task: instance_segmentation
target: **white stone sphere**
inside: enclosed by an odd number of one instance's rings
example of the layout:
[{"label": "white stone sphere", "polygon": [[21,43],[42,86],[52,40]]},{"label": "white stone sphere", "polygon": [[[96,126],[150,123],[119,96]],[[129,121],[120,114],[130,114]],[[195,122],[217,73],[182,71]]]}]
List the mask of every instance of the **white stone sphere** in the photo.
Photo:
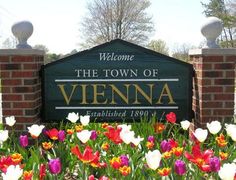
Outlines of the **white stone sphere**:
[{"label": "white stone sphere", "polygon": [[217,48],[218,46],[215,42],[216,38],[221,34],[223,27],[223,21],[216,17],[208,17],[204,23],[201,28],[201,32],[203,36],[207,39],[207,47],[212,48]]},{"label": "white stone sphere", "polygon": [[27,42],[28,38],[32,35],[33,31],[33,26],[31,22],[27,21],[21,21],[19,22],[18,22],[14,24],[13,24],[12,28],[12,32],[14,36],[18,39],[19,43],[17,46],[17,48],[31,48],[31,46],[27,44]]}]

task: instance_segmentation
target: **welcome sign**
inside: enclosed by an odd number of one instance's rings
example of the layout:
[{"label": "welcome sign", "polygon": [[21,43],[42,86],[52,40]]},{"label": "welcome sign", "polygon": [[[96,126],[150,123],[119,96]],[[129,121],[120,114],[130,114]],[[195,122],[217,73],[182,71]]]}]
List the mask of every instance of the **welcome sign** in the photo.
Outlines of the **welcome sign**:
[{"label": "welcome sign", "polygon": [[83,51],[46,65],[43,68],[43,118],[45,122],[57,121],[65,118],[69,112],[77,112],[82,115],[89,115],[98,122],[107,121],[139,120],[143,116],[150,116],[155,113],[159,117],[164,113],[175,112],[179,121],[183,119],[192,119],[192,74],[193,72],[192,65],[127,42],[122,40],[113,40],[113,41],[100,45],[89,50]]}]

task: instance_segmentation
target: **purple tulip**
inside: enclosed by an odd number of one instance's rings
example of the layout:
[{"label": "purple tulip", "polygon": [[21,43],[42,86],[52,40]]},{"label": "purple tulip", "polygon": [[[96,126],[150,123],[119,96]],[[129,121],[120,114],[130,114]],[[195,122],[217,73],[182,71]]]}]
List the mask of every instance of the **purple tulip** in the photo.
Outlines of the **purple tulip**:
[{"label": "purple tulip", "polygon": [[168,141],[164,140],[161,142],[161,143],[160,147],[162,152],[166,152],[171,150],[172,149],[171,145]]},{"label": "purple tulip", "polygon": [[121,155],[120,158],[121,162],[121,166],[129,166],[129,160],[127,156],[125,155]]},{"label": "purple tulip", "polygon": [[55,158],[57,159],[53,159],[49,160],[48,167],[49,167],[49,171],[53,174],[59,174],[61,171],[61,163],[59,158]]},{"label": "purple tulip", "polygon": [[154,136],[149,136],[147,140],[147,141],[152,142],[154,143],[155,139]]},{"label": "purple tulip", "polygon": [[175,164],[174,168],[175,166],[175,172],[179,175],[184,175],[186,172],[186,163],[185,165],[184,161],[180,160],[176,160]]},{"label": "purple tulip", "polygon": [[209,163],[211,170],[211,171],[216,172],[218,172],[220,169],[220,162],[219,158],[214,156],[215,157],[210,158]]},{"label": "purple tulip", "polygon": [[65,131],[64,130],[60,130],[58,133],[58,140],[62,142],[65,140],[66,134],[65,136]]},{"label": "purple tulip", "polygon": [[28,146],[28,136],[26,135],[21,135],[19,138],[20,144],[23,148],[24,147]]},{"label": "purple tulip", "polygon": [[95,130],[92,130],[91,133],[90,139],[92,140],[96,140],[97,136],[97,134]]}]

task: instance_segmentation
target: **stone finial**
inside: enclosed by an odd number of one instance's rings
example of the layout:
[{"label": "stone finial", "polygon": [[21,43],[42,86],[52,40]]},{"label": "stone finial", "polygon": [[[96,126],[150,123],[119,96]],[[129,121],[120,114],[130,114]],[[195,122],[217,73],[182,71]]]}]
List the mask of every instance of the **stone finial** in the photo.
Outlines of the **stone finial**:
[{"label": "stone finial", "polygon": [[204,23],[201,28],[201,32],[206,39],[207,41],[205,46],[203,47],[206,48],[219,48],[219,45],[216,44],[216,38],[221,34],[223,27],[223,21],[216,17],[208,17]]},{"label": "stone finial", "polygon": [[22,21],[15,23],[12,27],[12,31],[13,35],[17,38],[19,43],[17,44],[16,48],[19,49],[29,49],[33,48],[29,45],[27,43],[28,38],[32,35],[33,31],[33,26],[31,22],[27,21]]}]

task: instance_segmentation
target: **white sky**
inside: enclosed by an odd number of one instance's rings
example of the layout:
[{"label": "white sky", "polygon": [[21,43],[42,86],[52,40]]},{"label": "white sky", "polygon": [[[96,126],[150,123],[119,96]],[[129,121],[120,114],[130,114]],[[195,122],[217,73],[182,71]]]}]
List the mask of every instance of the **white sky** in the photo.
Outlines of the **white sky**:
[{"label": "white sky", "polygon": [[[5,39],[12,35],[11,31],[11,27],[16,21],[27,20],[31,21],[34,27],[33,35],[29,38],[28,43],[32,46],[36,44],[43,44],[48,48],[50,52],[65,54],[70,52],[74,49],[81,49],[78,45],[80,38],[79,28],[82,16],[86,16],[86,2],[89,0],[1,0],[0,7],[0,46]],[[205,18],[202,13],[203,9],[200,2],[208,2],[208,0],[150,0],[152,4],[148,11],[149,14],[152,15],[156,30],[151,39],[163,39],[171,49],[175,48],[178,44],[186,43],[198,46],[204,39],[200,32],[200,28]]]}]

